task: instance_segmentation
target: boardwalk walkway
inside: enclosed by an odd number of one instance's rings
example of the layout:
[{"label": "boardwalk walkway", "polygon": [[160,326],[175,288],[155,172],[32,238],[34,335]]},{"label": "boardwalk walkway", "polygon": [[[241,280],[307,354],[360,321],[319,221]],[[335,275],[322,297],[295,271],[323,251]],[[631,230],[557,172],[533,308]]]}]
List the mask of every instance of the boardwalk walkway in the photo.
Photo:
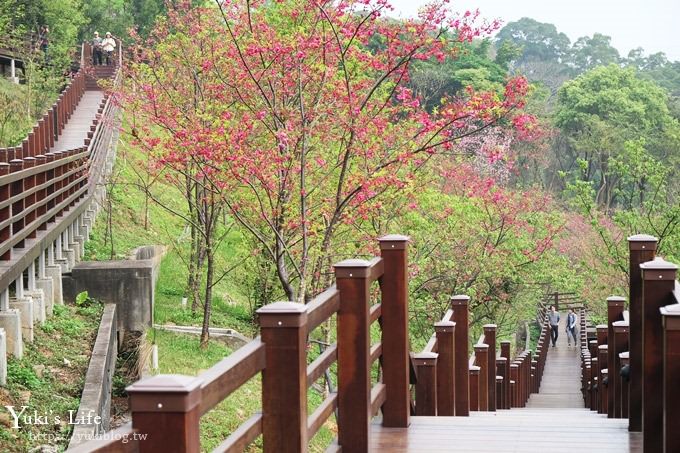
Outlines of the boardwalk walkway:
[{"label": "boardwalk walkway", "polygon": [[534,453],[572,453],[576,451],[598,453],[637,453],[642,451],[642,439],[639,433],[630,434],[627,429],[628,419],[611,419],[584,408],[580,387],[580,361],[577,347],[567,345],[565,329],[566,313],[562,313],[562,322],[557,347],[550,348],[540,392],[531,396],[526,408],[517,408],[493,412],[472,412],[469,417],[412,417],[410,428],[382,428],[377,421],[373,426],[372,451],[399,452]]},{"label": "boardwalk walkway", "polygon": [[104,95],[102,91],[95,90],[89,91],[89,90],[84,93],[73,114],[65,126],[64,129],[55,144],[53,151],[60,151],[69,150],[84,146],[84,138],[86,137]]}]

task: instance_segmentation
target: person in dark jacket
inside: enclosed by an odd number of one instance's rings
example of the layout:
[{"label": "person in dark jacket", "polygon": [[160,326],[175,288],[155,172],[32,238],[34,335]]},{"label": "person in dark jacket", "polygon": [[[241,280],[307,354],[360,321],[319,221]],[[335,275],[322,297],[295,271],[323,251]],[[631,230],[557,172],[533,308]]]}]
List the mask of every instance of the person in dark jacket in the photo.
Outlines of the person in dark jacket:
[{"label": "person in dark jacket", "polygon": [[92,40],[92,52],[93,66],[102,65],[102,58],[103,54],[102,43],[103,41],[98,32],[94,31],[94,37]]},{"label": "person in dark jacket", "polygon": [[551,306],[548,314],[551,330],[551,334],[552,346],[555,347],[558,336],[559,329],[560,315],[556,310],[555,306]]},{"label": "person in dark jacket", "polygon": [[571,341],[573,338],[574,345],[577,346],[577,328],[576,328],[578,320],[577,316],[572,308],[571,310],[570,308],[567,319],[567,324],[566,329],[568,341],[568,345],[571,345]]}]

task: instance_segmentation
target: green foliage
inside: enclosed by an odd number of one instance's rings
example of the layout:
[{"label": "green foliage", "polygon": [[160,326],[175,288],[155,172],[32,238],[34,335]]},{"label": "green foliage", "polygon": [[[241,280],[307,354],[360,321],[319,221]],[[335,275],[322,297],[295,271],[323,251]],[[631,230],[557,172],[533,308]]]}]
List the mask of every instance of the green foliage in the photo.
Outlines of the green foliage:
[{"label": "green foliage", "polygon": [[39,379],[33,369],[21,361],[10,358],[8,362],[7,380],[21,386],[22,386],[29,390],[33,390],[43,385],[43,381]]},{"label": "green foliage", "polygon": [[[448,58],[443,62],[434,60],[417,62],[412,73],[410,85],[418,95],[422,97],[429,111],[440,106],[441,100],[444,96],[464,95],[464,91],[467,87],[471,87],[478,91],[489,91],[502,92],[506,76],[507,68],[501,63],[490,58],[490,50],[491,42],[486,39],[467,43],[458,44],[459,52],[457,59]],[[513,53],[509,48],[506,52]]]}]

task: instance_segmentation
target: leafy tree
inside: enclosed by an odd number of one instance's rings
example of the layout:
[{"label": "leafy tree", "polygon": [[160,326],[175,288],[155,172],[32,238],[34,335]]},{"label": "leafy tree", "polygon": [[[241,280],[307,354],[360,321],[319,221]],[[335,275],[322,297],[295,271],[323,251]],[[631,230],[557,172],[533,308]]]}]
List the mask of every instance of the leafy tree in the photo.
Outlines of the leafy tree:
[{"label": "leafy tree", "polygon": [[560,33],[553,24],[539,22],[533,19],[525,17],[517,21],[510,22],[502,28],[496,36],[496,40],[500,48],[504,42],[509,41],[522,49],[522,54],[517,60],[518,65],[530,61],[551,61],[557,63],[563,62],[568,57],[570,49],[570,40],[564,33]]},{"label": "leafy tree", "polygon": [[611,37],[599,33],[595,33],[592,38],[587,36],[579,38],[573,45],[571,51],[569,61],[570,66],[575,70],[577,74],[584,72],[599,66],[619,63],[620,59],[619,53],[615,48],[611,46]]},{"label": "leafy tree", "polygon": [[678,164],[678,141],[680,137],[680,128],[677,120],[672,117],[667,106],[667,96],[663,89],[648,81],[637,77],[633,69],[622,69],[615,65],[596,68],[565,84],[559,92],[555,123],[568,140],[568,156],[563,168],[579,179],[593,183],[597,202],[606,211],[623,201],[617,191],[617,182],[608,180],[612,159],[620,156],[626,142],[632,140],[643,140],[644,146],[651,156],[673,166]]},{"label": "leafy tree", "polygon": [[[539,82],[546,86],[555,94],[561,85],[571,77],[570,70],[567,64],[570,54],[570,40],[564,33],[560,33],[553,24],[542,23],[530,18],[523,18],[518,21],[508,23],[496,36],[497,60],[501,64],[505,63],[510,69],[526,75],[530,81]],[[520,49],[518,54],[514,48]]]}]

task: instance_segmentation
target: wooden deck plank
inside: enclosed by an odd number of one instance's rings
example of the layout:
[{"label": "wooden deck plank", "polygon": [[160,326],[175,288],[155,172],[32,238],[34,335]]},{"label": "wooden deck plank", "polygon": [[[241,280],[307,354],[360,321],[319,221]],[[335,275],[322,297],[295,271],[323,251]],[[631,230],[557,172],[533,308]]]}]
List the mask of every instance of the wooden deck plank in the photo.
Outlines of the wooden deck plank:
[{"label": "wooden deck plank", "polygon": [[468,417],[412,417],[410,428],[382,428],[378,422],[372,424],[371,451],[397,452],[536,453],[571,453],[575,451],[614,453],[642,453],[642,436],[638,433],[628,433],[628,419],[609,419],[584,408],[580,390],[580,358],[577,346],[568,346],[565,329],[566,313],[562,313],[562,321],[556,348],[550,347],[540,392],[531,396],[526,408],[488,412],[474,412]]}]

